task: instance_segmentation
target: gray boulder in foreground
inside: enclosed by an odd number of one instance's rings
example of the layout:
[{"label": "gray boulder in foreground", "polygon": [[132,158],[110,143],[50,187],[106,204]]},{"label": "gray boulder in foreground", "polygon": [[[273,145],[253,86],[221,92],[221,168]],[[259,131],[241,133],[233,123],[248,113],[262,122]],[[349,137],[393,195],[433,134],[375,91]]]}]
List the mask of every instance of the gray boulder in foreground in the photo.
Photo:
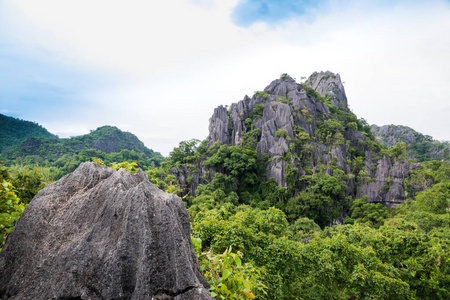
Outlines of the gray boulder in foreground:
[{"label": "gray boulder in foreground", "polygon": [[84,299],[212,299],[207,289],[208,284],[200,273],[198,261],[190,237],[189,217],[182,200],[175,195],[164,193],[149,181],[144,172],[140,170],[134,176],[123,170],[118,171],[93,163],[83,163],[75,171],[40,191],[28,206],[14,229],[0,255],[0,299]]}]

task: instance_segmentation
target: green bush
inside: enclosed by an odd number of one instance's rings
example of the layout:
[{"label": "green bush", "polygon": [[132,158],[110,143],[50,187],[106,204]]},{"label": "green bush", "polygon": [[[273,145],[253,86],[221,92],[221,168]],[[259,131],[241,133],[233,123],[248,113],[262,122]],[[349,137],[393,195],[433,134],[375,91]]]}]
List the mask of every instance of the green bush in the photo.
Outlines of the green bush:
[{"label": "green bush", "polygon": [[280,128],[276,130],[275,135],[277,137],[281,137],[286,138],[287,136],[287,130],[285,129]]}]

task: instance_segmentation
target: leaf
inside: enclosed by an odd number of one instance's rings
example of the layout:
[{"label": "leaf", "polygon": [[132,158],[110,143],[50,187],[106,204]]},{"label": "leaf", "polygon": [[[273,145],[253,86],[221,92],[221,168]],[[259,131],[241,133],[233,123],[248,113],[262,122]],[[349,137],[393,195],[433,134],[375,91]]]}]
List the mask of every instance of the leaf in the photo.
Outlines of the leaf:
[{"label": "leaf", "polygon": [[231,275],[231,271],[229,269],[225,269],[223,272],[222,277],[224,280],[226,279]]},{"label": "leaf", "polygon": [[234,258],[235,261],[238,267],[240,267],[242,264],[240,257],[236,255]]},{"label": "leaf", "polygon": [[246,280],[245,282],[244,280],[244,288],[245,292],[250,292],[251,288],[251,284]]}]

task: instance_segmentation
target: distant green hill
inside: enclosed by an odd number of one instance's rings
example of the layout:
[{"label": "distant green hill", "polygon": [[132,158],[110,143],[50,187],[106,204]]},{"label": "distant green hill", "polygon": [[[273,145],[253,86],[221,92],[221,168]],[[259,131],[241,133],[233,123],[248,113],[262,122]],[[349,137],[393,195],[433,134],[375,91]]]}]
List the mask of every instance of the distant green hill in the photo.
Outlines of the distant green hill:
[{"label": "distant green hill", "polygon": [[52,134],[40,125],[36,123],[28,121],[18,119],[0,114],[0,152],[5,149],[13,147],[18,145],[25,140],[30,137],[57,138],[54,134]]},{"label": "distant green hill", "polygon": [[125,132],[113,126],[102,126],[93,131],[89,134],[84,135],[61,140],[64,144],[73,149],[77,149],[82,150],[92,148],[108,153],[119,152],[124,149],[133,150],[139,153],[143,153],[149,156],[153,156],[156,154],[160,154],[144,146],[143,142],[139,140],[136,136],[129,132]]},{"label": "distant green hill", "polygon": [[[21,165],[38,165],[51,168],[52,176],[56,180],[72,171],[82,162],[91,160],[94,158],[100,158],[108,164],[115,162],[129,161],[136,162],[140,168],[145,170],[154,166],[159,166],[164,159],[161,154],[146,147],[136,136],[129,132],[125,132],[114,126],[103,126],[92,131],[88,134],[74,137],[61,139],[54,135],[49,133],[42,127],[31,122],[19,120],[12,118],[6,117],[9,123],[2,127],[1,132],[7,132],[10,140],[14,139],[16,143],[5,143],[2,151],[0,155],[0,161],[5,161],[6,166]],[[29,130],[29,134],[20,140],[18,136],[14,135],[15,129],[25,127],[25,124],[31,124],[36,127],[47,133],[47,136],[32,134],[36,131]],[[13,129],[9,128],[9,124],[13,124]]]}]

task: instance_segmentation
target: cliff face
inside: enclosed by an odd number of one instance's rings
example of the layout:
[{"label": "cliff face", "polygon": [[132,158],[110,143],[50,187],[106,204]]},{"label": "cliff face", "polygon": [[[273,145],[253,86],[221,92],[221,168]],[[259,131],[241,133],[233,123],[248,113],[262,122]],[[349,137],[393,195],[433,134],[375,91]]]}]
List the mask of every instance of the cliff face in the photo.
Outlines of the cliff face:
[{"label": "cliff face", "polygon": [[164,193],[151,183],[142,171],[133,176],[122,169],[118,171],[93,163],[83,163],[75,171],[40,191],[28,206],[14,229],[0,255],[0,298],[6,299],[211,299],[206,288],[207,284],[200,272],[197,258],[190,239],[189,217],[181,199],[174,195]]},{"label": "cliff face", "polygon": [[[336,166],[347,174],[347,188],[346,195],[357,197],[367,196],[369,202],[381,202],[391,206],[405,200],[405,195],[402,181],[409,171],[418,166],[401,159],[392,164],[390,158],[382,155],[380,147],[371,134],[369,126],[358,120],[348,107],[346,94],[339,75],[328,71],[311,74],[305,83],[299,84],[286,74],[270,83],[263,91],[256,92],[252,97],[245,96],[243,100],[233,104],[228,108],[221,106],[215,109],[210,121],[208,138],[210,147],[216,143],[233,146],[253,143],[260,157],[267,157],[266,170],[266,177],[271,178],[281,187],[288,187],[286,178],[288,169],[296,169],[295,181],[305,175],[310,175],[325,165],[325,173],[331,173],[331,165]],[[195,179],[189,185],[193,192],[199,184],[210,181],[215,170],[197,163],[195,175],[188,170],[173,170],[182,184],[187,182],[183,179],[191,176]],[[208,180],[201,180],[206,176]]]}]

